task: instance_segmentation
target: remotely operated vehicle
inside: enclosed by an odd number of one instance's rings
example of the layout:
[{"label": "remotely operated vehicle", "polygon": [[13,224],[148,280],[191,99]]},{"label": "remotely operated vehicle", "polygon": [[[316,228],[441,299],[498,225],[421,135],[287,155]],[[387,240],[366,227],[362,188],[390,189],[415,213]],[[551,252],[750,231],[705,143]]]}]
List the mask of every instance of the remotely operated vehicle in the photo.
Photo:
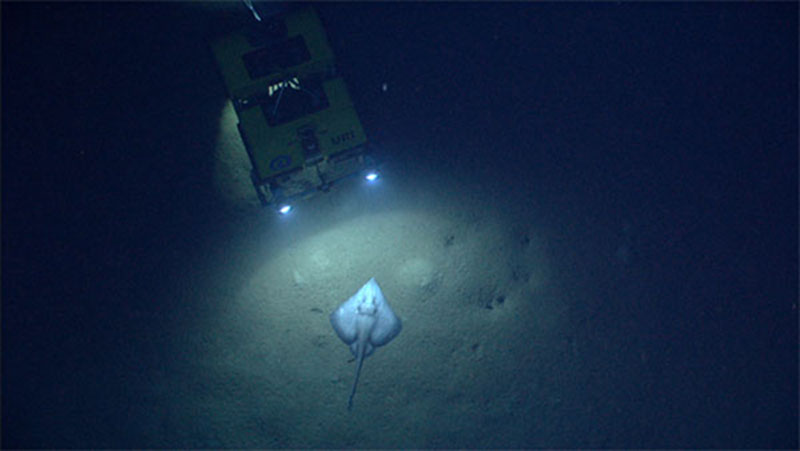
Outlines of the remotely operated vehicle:
[{"label": "remotely operated vehicle", "polygon": [[298,8],[273,17],[264,17],[248,4],[256,20],[243,27],[213,40],[212,50],[238,118],[238,129],[252,165],[251,180],[262,205],[275,207],[280,213],[288,213],[292,202],[329,189],[337,181],[360,174],[369,180],[377,178],[377,167],[369,148],[366,136],[343,79],[337,73],[334,56],[319,18],[311,7]]}]

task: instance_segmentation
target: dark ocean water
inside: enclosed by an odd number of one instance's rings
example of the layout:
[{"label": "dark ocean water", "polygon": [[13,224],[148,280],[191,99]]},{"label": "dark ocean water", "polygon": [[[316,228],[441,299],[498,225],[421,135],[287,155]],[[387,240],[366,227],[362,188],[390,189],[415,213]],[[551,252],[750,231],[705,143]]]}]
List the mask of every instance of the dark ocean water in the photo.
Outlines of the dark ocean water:
[{"label": "dark ocean water", "polygon": [[[392,158],[459,175],[471,186],[481,186],[521,218],[534,209],[556,234],[553,246],[563,272],[559,283],[580,293],[587,308],[575,314],[587,337],[604,336],[614,348],[588,356],[585,395],[615,401],[600,419],[585,413],[562,419],[575,432],[572,441],[521,440],[514,446],[798,448],[798,8],[796,3],[526,4],[347,4],[317,7],[369,136]],[[169,296],[171,275],[186,270],[182,265],[219,245],[212,238],[231,221],[211,185],[216,128],[224,91],[205,41],[220,21],[249,14],[243,7],[201,8],[179,3],[3,3],[2,120],[2,447],[196,447],[198,442],[161,444],[143,440],[117,384],[148,385],[149,370],[175,355],[165,355],[166,342],[178,332],[164,330],[184,306]],[[623,361],[617,358],[634,347],[647,367]]]}]

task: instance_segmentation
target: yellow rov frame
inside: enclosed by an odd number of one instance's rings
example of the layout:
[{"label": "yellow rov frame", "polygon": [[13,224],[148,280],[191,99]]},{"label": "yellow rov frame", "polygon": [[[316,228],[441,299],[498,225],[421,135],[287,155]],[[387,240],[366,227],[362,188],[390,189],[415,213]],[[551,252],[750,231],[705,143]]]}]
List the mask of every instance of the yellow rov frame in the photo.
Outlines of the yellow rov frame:
[{"label": "yellow rov frame", "polygon": [[307,7],[276,16],[215,40],[212,44],[212,49],[239,120],[238,127],[252,164],[251,178],[261,203],[280,206],[291,199],[309,195],[319,190],[326,191],[334,181],[371,169],[373,162],[368,153],[367,139],[343,80],[336,73],[334,57],[321,23],[313,9]]}]

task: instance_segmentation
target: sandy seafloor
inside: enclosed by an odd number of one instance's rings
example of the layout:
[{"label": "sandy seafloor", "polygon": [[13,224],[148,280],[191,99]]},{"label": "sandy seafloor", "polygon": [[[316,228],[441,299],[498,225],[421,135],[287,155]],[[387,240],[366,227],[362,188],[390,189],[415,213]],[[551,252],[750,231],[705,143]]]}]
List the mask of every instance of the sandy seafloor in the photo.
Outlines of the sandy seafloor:
[{"label": "sandy seafloor", "polygon": [[[243,446],[354,446],[373,447],[490,446],[499,439],[522,443],[514,435],[524,425],[539,423],[571,394],[557,387],[577,376],[579,353],[589,351],[569,326],[570,302],[553,280],[547,227],[503,211],[504,205],[477,188],[426,168],[414,167],[395,158],[375,184],[358,179],[345,181],[336,190],[297,205],[291,215],[276,221],[272,215],[257,214],[243,217],[224,246],[200,264],[220,268],[212,285],[232,287],[230,292],[206,300],[210,313],[180,328],[187,334],[173,346],[198,352],[183,370],[203,388],[201,393],[185,388],[172,415],[165,415],[166,430],[184,430],[167,426],[197,409],[208,413],[191,421],[209,422],[207,440],[239,443]],[[400,336],[366,360],[353,411],[345,410],[355,366],[348,348],[334,334],[327,315],[373,276],[405,326]],[[188,273],[185,287],[196,287],[196,273]],[[248,179],[241,182],[247,199],[252,198]],[[271,435],[266,442],[255,430]],[[516,418],[508,418],[509,410],[518,411]],[[552,371],[558,361],[558,378]]]},{"label": "sandy seafloor", "polygon": [[[206,44],[205,26],[221,14],[248,14],[239,4],[207,9],[163,4],[4,4],[3,267],[3,446],[9,448],[744,448],[797,448],[797,5],[488,5],[331,5],[319,7],[365,128],[385,164],[377,184],[354,178],[302,203],[286,218],[258,206],[248,178],[248,162]],[[352,412],[346,409],[356,364],[329,324],[328,315],[373,276],[404,325],[399,336],[365,360]]]}]

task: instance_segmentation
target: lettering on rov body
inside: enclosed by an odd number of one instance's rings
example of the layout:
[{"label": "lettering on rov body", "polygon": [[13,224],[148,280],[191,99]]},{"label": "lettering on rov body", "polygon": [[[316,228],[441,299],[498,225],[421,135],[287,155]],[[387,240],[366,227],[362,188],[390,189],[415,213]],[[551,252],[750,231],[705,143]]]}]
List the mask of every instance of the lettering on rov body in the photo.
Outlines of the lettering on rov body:
[{"label": "lettering on rov body", "polygon": [[286,88],[290,88],[296,90],[300,90],[301,88],[299,79],[297,77],[293,77],[293,78],[275,83],[268,87],[268,94],[270,97]]},{"label": "lettering on rov body", "polygon": [[352,130],[346,132],[331,138],[331,140],[332,144],[337,145],[350,140],[355,139],[355,132]]}]

